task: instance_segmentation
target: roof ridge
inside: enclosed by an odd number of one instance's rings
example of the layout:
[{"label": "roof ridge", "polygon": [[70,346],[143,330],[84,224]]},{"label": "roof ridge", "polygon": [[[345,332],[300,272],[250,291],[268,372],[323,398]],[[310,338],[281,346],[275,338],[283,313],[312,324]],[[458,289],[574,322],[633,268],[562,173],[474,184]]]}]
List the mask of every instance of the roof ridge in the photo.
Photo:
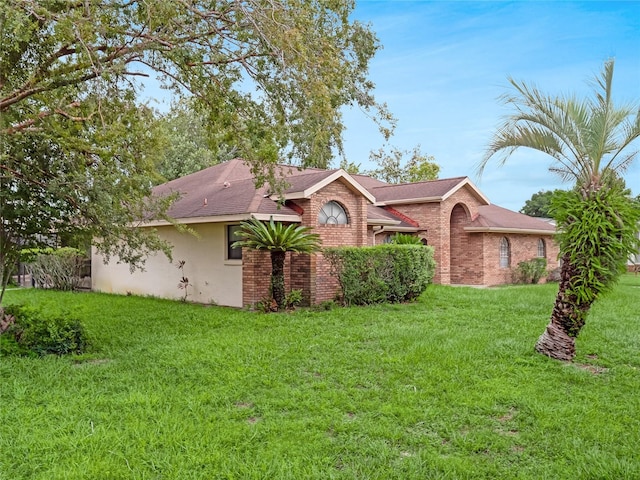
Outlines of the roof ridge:
[{"label": "roof ridge", "polygon": [[[239,158],[235,158],[225,162],[223,162],[217,165],[224,165],[226,162],[226,165],[219,176],[218,174],[217,180],[212,183],[225,183],[234,171],[239,167],[248,166],[244,160]],[[253,177],[251,173],[250,169],[248,169],[248,175],[249,175],[246,179],[249,179]],[[245,178],[242,178],[243,181]]]},{"label": "roof ridge", "polygon": [[379,188],[396,187],[410,185],[414,185],[434,183],[448,181],[457,180],[461,181],[470,177],[466,176],[459,176],[457,177],[452,177],[440,179],[430,180],[426,180],[415,182],[406,182],[397,184],[393,184],[387,183],[384,185],[380,185],[372,188]]},{"label": "roof ridge", "polygon": [[256,189],[254,195],[249,204],[249,212],[257,211],[257,210],[264,199],[266,198],[265,193],[268,190],[266,184]]}]

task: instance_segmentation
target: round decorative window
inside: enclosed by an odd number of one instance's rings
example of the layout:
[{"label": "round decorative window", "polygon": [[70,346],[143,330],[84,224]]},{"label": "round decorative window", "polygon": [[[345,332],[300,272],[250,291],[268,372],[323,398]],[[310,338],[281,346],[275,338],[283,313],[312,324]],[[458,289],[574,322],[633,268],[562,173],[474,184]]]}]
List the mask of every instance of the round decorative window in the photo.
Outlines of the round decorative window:
[{"label": "round decorative window", "polygon": [[318,215],[318,224],[348,224],[348,218],[346,212],[342,206],[338,203],[334,201],[330,201],[323,205]]}]

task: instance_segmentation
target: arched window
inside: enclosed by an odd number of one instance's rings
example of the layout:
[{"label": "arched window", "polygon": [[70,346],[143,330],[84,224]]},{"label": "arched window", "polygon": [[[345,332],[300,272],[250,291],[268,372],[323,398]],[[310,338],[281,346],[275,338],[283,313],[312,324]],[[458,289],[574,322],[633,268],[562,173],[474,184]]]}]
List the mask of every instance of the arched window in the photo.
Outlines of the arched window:
[{"label": "arched window", "polygon": [[338,202],[334,201],[329,201],[322,207],[318,215],[318,224],[324,225],[347,224],[348,220],[347,214],[345,210]]},{"label": "arched window", "polygon": [[540,258],[546,258],[546,245],[544,239],[539,239],[538,242],[538,249],[537,256]]},{"label": "arched window", "polygon": [[510,268],[510,263],[511,258],[510,245],[509,240],[505,237],[503,237],[500,242],[500,258],[499,262],[500,268]]}]

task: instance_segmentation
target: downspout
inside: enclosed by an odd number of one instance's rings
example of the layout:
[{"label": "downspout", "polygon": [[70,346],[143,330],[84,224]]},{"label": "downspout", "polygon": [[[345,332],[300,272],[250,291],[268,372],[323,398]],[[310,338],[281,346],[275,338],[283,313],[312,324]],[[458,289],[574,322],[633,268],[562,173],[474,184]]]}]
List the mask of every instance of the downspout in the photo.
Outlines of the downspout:
[{"label": "downspout", "polygon": [[377,244],[376,241],[376,237],[377,235],[386,231],[386,227],[380,226],[378,226],[373,228],[373,242],[372,240],[373,245],[371,246],[375,246]]}]

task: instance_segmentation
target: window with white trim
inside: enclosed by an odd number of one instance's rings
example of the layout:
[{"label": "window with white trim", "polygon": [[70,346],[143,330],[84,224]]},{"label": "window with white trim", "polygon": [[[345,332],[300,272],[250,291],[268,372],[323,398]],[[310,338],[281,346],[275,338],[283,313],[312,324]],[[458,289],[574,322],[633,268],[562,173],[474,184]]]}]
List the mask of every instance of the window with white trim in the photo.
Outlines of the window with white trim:
[{"label": "window with white trim", "polygon": [[503,237],[500,242],[499,261],[500,268],[509,268],[511,261],[511,256],[510,245],[509,240],[505,237]]},{"label": "window with white trim", "polygon": [[346,212],[344,208],[338,202],[334,201],[329,201],[322,206],[318,215],[318,223],[322,225],[327,225],[348,224],[348,217]]}]

